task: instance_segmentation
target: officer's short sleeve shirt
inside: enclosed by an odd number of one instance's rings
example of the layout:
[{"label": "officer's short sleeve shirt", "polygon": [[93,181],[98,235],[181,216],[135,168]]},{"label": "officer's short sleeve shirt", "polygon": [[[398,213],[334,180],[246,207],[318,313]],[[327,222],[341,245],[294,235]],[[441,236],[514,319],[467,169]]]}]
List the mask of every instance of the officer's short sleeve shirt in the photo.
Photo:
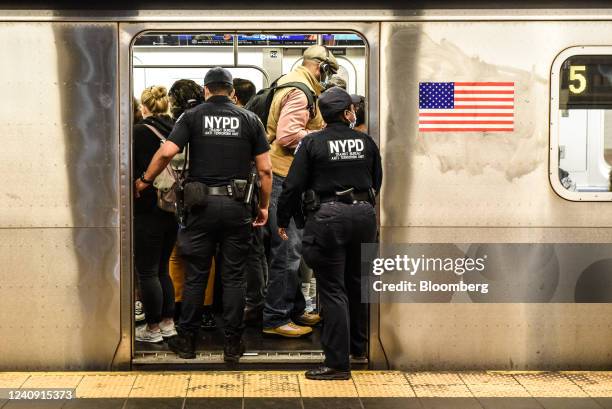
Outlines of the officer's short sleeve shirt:
[{"label": "officer's short sleeve shirt", "polygon": [[251,134],[252,136],[252,155],[257,156],[271,150],[268,142],[266,133],[263,125],[260,119],[254,114],[250,115],[251,122],[254,130]]},{"label": "officer's short sleeve shirt", "polygon": [[171,134],[168,139],[169,140],[174,143],[182,150],[187,143],[189,142],[191,130],[190,129],[190,125],[193,120],[193,111],[185,111],[177,120]]}]

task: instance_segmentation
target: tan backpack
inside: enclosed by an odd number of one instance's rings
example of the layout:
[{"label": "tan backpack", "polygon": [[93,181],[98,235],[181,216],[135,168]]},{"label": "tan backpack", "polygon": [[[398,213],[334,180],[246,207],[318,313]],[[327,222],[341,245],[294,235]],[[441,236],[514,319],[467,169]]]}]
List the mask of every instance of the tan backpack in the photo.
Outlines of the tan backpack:
[{"label": "tan backpack", "polygon": [[[177,189],[184,179],[186,170],[188,165],[187,161],[188,153],[188,145],[183,152],[177,154],[166,167],[155,179],[153,185],[157,191],[157,206],[162,210],[169,212],[176,213],[177,209]],[[153,125],[145,124],[160,140],[160,145],[166,142],[166,139]]]}]

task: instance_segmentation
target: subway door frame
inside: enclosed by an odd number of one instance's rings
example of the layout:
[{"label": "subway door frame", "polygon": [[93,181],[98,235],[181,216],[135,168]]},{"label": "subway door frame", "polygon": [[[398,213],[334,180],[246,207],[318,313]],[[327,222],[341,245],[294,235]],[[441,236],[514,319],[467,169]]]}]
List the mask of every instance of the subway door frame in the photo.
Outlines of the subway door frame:
[{"label": "subway door frame", "polygon": [[[196,23],[172,22],[168,21],[158,22],[119,23],[119,40],[120,150],[120,170],[121,270],[120,287],[121,319],[121,339],[112,365],[112,369],[124,369],[131,366],[134,348],[133,308],[133,264],[132,207],[133,193],[131,164],[132,122],[132,43],[139,34],[148,31],[158,31],[178,32],[201,31],[234,33],[239,32],[261,32],[264,26],[266,32],[297,32],[320,33],[354,32],[360,35],[366,42],[367,71],[366,86],[369,132],[375,141],[379,144],[380,68],[380,22],[312,22],[318,17],[303,15],[304,21],[292,22],[249,20],[249,16],[245,15],[230,22],[201,21]],[[387,369],[388,363],[381,343],[379,327],[380,320],[378,303],[372,303],[369,309],[369,367],[373,369]]]}]

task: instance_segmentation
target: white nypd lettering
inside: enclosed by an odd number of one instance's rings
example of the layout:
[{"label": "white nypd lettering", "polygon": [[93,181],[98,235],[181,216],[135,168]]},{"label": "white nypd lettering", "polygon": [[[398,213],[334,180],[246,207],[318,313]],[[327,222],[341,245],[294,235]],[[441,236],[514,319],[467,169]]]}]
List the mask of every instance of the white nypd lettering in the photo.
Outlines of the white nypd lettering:
[{"label": "white nypd lettering", "polygon": [[203,136],[225,136],[240,137],[240,120],[238,117],[228,116],[223,116],[203,115]]},{"label": "white nypd lettering", "polygon": [[365,144],[363,139],[358,138],[356,139],[351,139],[329,140],[328,143],[329,160],[332,161],[355,160],[361,160],[365,158],[364,149],[365,151]]}]

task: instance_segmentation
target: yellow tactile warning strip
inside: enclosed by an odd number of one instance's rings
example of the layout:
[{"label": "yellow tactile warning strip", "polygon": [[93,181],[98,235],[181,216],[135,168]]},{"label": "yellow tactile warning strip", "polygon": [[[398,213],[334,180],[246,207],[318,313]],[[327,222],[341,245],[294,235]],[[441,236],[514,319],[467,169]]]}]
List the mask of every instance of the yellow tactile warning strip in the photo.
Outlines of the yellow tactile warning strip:
[{"label": "yellow tactile warning strip", "polygon": [[192,374],[189,383],[187,394],[187,398],[196,397],[208,397],[231,398],[236,398],[243,397],[244,393],[244,374],[236,372],[209,372],[205,373]]},{"label": "yellow tactile warning strip", "polygon": [[244,397],[284,397],[288,398],[293,397],[300,397],[300,387],[297,373],[266,373],[259,372],[257,373],[246,373],[244,383]]},{"label": "yellow tactile warning strip", "polygon": [[0,388],[19,388],[29,378],[29,374],[23,373],[0,373]]},{"label": "yellow tactile warning strip", "polygon": [[612,397],[612,373],[604,372],[581,372],[579,373],[568,373],[564,375],[580,387],[587,394],[592,397],[605,397],[607,398]]},{"label": "yellow tactile warning strip", "polygon": [[63,374],[58,374],[54,373],[48,374],[40,374],[34,373],[23,383],[22,388],[52,389],[53,388],[76,388],[82,380],[83,375],[73,375],[69,373]]},{"label": "yellow tactile warning strip", "polygon": [[479,372],[467,372],[459,374],[461,378],[475,397],[511,397],[515,398],[524,397],[531,397],[526,388],[518,382],[511,374]]},{"label": "yellow tactile warning strip", "polygon": [[137,375],[114,375],[110,374],[108,375],[102,375],[84,376],[76,390],[76,398],[119,398],[128,396],[134,385]]},{"label": "yellow tactile warning strip", "polygon": [[441,372],[423,372],[421,373],[410,373],[406,374],[409,381],[415,392],[417,397],[472,397],[472,394],[466,385],[457,373]]},{"label": "yellow tactile warning strip", "polygon": [[445,398],[478,397],[512,398],[525,397],[548,397],[583,398],[612,397],[612,372],[505,372],[501,371],[457,372],[353,371],[353,379],[346,381],[314,381],[305,379],[303,371],[264,371],[230,372],[208,371],[204,372],[124,372],[80,373],[68,372],[0,373],[0,388],[76,389],[76,397],[83,398],[190,398],[194,397],[213,398],[253,398],[257,397],[314,398],[438,397]]},{"label": "yellow tactile warning strip", "polygon": [[151,375],[140,374],[136,379],[129,395],[130,398],[137,397],[186,397],[188,385],[191,376],[187,374],[149,374]]},{"label": "yellow tactile warning strip", "polygon": [[528,390],[532,396],[543,397],[579,397],[589,397],[580,387],[564,375],[557,373],[547,373],[539,373],[517,374],[513,375],[515,379]]},{"label": "yellow tactile warning strip", "polygon": [[397,372],[388,372],[372,371],[370,372],[355,372],[353,375],[353,381],[356,387],[359,397],[415,397],[415,394],[403,373]]}]

